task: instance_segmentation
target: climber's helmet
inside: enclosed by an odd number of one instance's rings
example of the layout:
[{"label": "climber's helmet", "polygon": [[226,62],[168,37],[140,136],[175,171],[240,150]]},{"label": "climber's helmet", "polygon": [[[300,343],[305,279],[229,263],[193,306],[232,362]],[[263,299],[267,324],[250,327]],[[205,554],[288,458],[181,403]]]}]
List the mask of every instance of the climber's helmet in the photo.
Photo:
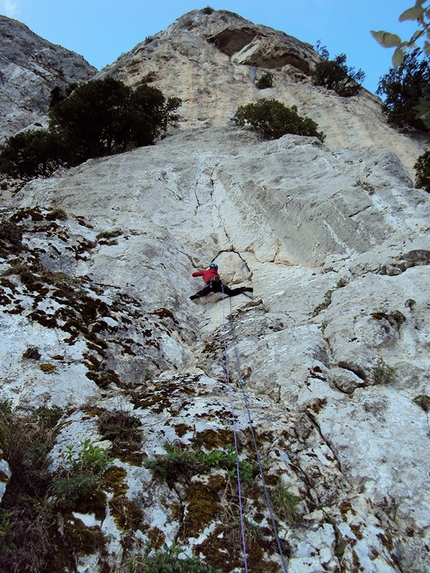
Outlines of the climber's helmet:
[{"label": "climber's helmet", "polygon": [[213,268],[218,269],[218,265],[215,263],[211,263],[210,266],[210,268]]}]

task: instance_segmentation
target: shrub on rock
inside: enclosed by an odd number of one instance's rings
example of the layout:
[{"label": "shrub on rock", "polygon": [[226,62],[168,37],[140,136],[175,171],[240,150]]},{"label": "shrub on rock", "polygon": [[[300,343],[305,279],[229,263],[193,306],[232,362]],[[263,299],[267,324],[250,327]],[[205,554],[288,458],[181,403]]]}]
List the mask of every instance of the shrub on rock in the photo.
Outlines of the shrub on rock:
[{"label": "shrub on rock", "polygon": [[325,136],[322,132],[318,132],[318,124],[309,118],[300,116],[297,112],[297,106],[288,107],[276,100],[261,99],[255,104],[251,103],[238,108],[233,119],[238,126],[249,126],[259,133],[265,138],[270,140],[277,139],[287,134],[292,134],[308,136],[315,136],[324,142]]},{"label": "shrub on rock", "polygon": [[365,78],[365,74],[360,68],[357,72],[353,67],[349,67],[346,63],[347,58],[345,54],[341,54],[330,60],[328,51],[325,47],[321,47],[318,42],[316,48],[323,59],[317,63],[312,73],[312,80],[314,85],[321,86],[334,91],[341,97],[350,97],[358,94],[361,89],[361,84]]},{"label": "shrub on rock", "polygon": [[265,89],[273,87],[273,74],[269,72],[266,72],[256,83],[256,87],[259,89]]},{"label": "shrub on rock", "polygon": [[414,166],[416,173],[415,185],[417,188],[421,188],[430,193],[430,151],[426,151],[423,155],[419,156],[417,161]]}]

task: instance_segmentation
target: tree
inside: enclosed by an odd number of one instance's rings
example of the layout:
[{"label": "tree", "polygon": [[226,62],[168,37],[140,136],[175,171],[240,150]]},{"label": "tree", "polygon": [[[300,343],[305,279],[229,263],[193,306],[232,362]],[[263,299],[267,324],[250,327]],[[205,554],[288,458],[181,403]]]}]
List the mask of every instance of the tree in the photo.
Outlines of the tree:
[{"label": "tree", "polygon": [[162,92],[145,84],[135,90],[112,78],[101,80],[93,80],[79,86],[70,85],[65,92],[54,88],[51,93],[50,123],[49,129],[22,133],[8,139],[0,149],[0,172],[10,176],[28,179],[39,176],[48,176],[60,165],[76,165],[88,159],[123,152],[138,146],[151,144],[167,129],[168,125],[179,118],[175,113],[182,101],[178,98],[169,98],[167,102]]},{"label": "tree", "polygon": [[9,138],[4,145],[0,147],[0,172],[13,177],[25,179],[30,179],[38,176],[47,177],[57,168],[64,163],[64,157],[66,154],[66,148],[61,139],[55,134],[47,130],[33,130],[20,133]]},{"label": "tree", "polygon": [[385,97],[382,109],[387,115],[388,123],[396,127],[404,128],[409,127],[429,132],[429,128],[416,113],[416,108],[421,99],[430,103],[430,66],[427,59],[419,60],[420,52],[419,48],[414,51],[406,54],[401,64],[396,68],[390,68],[388,73],[381,78],[376,93]]},{"label": "tree", "polygon": [[170,98],[167,102],[161,91],[146,85],[141,86],[135,91],[121,82],[112,78],[101,80],[92,80],[76,88],[69,97],[57,103],[50,111],[51,122],[50,129],[62,135],[71,147],[72,163],[79,163],[91,157],[98,157],[123,152],[134,147],[152,144],[158,136],[167,129],[168,124],[176,120],[178,116],[173,113],[181,103],[180,98]]},{"label": "tree", "polygon": [[419,157],[414,167],[416,171],[416,175],[415,186],[423,189],[430,193],[430,151],[426,151],[424,154]]},{"label": "tree", "polygon": [[[410,21],[417,21],[417,29],[409,40],[403,41],[397,34],[393,34],[382,30],[378,31],[371,31],[372,36],[377,40],[379,44],[386,48],[395,48],[392,59],[393,69],[397,69],[403,62],[407,54],[412,50],[418,49],[423,52],[426,57],[430,57],[430,5],[424,6],[430,0],[417,0],[414,6],[404,11],[399,17],[399,22]],[[428,130],[430,130],[430,100],[427,92],[427,97],[419,98],[418,103],[414,108],[417,118],[421,120]],[[418,46],[418,41],[423,41],[422,47]]]},{"label": "tree", "polygon": [[315,49],[319,52],[323,59],[317,63],[312,73],[312,80],[314,85],[321,86],[334,91],[342,97],[350,97],[356,95],[361,89],[361,84],[365,78],[365,74],[360,68],[357,72],[353,67],[348,67],[346,63],[346,54],[341,54],[330,60],[329,52],[326,47],[320,45],[320,42],[318,41]]},{"label": "tree", "polygon": [[257,103],[240,106],[237,110],[233,119],[238,126],[250,126],[262,135],[267,139],[276,139],[281,137],[286,134],[294,134],[317,137],[324,142],[325,136],[322,132],[318,132],[318,125],[312,119],[298,115],[296,105],[289,108],[277,100],[260,99]]},{"label": "tree", "polygon": [[68,97],[69,97],[73,90],[77,88],[79,84],[74,82],[68,84],[67,87],[63,88],[56,86],[51,90],[50,97],[50,102],[49,107],[52,108],[59,103]]},{"label": "tree", "polygon": [[177,109],[181,104],[180,98],[170,98],[166,101],[162,93],[158,90],[143,84],[136,91],[131,93],[130,100],[130,116],[131,126],[129,134],[131,145],[136,146],[147,145],[151,143],[164,132],[167,130],[168,125],[178,120],[179,116],[175,113]]}]

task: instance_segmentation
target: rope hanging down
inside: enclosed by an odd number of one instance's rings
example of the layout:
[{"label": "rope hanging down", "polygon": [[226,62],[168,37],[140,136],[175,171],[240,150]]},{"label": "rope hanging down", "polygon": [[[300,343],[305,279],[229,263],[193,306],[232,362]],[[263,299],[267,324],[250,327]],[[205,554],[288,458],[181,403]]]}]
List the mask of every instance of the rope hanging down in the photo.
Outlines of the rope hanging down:
[{"label": "rope hanging down", "polygon": [[[268,492],[265,481],[261,460],[259,453],[257,444],[247,397],[244,388],[244,384],[241,375],[241,370],[240,363],[236,341],[232,312],[232,303],[230,297],[230,330],[232,337],[233,345],[235,353],[237,372],[239,382],[247,414],[250,429],[253,440],[255,452],[265,497],[268,508],[277,545],[284,573],[288,573],[286,562],[283,553]],[[228,362],[226,336],[224,324],[225,320],[224,303],[224,296],[223,298],[223,320],[224,348],[226,363],[227,380],[229,388],[230,402],[233,409],[229,374],[228,369]],[[245,544],[244,531],[244,527],[242,519],[242,506],[240,496],[240,488],[239,490],[240,508],[243,540],[243,544]],[[234,419],[234,433],[237,461],[237,466],[239,469],[238,452],[236,442],[236,428]],[[247,570],[245,545],[244,546],[245,570]],[[240,477],[238,468],[238,482],[240,487]]]},{"label": "rope hanging down", "polygon": [[225,323],[224,300],[224,290],[221,282],[222,287],[223,301],[222,307],[223,309],[223,330],[224,348],[225,360],[226,378],[228,386],[233,428],[234,442],[236,457],[236,466],[238,486],[239,511],[240,515],[241,533],[245,573],[248,573],[247,554],[246,547],[245,530],[242,501],[240,474],[240,468],[238,447],[237,440],[237,430],[234,406],[233,402],[229,371],[229,364],[227,352],[227,346],[226,333],[224,323]]}]

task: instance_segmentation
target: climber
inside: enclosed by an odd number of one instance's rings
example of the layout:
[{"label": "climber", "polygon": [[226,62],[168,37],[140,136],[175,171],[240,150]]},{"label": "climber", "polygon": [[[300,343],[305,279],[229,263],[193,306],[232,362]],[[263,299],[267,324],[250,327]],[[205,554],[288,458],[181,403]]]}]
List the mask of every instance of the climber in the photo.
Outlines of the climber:
[{"label": "climber", "polygon": [[222,283],[220,276],[218,273],[218,265],[215,263],[210,263],[209,269],[195,272],[191,276],[196,277],[201,276],[205,282],[205,287],[190,297],[191,301],[213,292],[221,292],[232,297],[247,292],[253,293],[253,288],[249,287],[242,287],[231,289]]}]

